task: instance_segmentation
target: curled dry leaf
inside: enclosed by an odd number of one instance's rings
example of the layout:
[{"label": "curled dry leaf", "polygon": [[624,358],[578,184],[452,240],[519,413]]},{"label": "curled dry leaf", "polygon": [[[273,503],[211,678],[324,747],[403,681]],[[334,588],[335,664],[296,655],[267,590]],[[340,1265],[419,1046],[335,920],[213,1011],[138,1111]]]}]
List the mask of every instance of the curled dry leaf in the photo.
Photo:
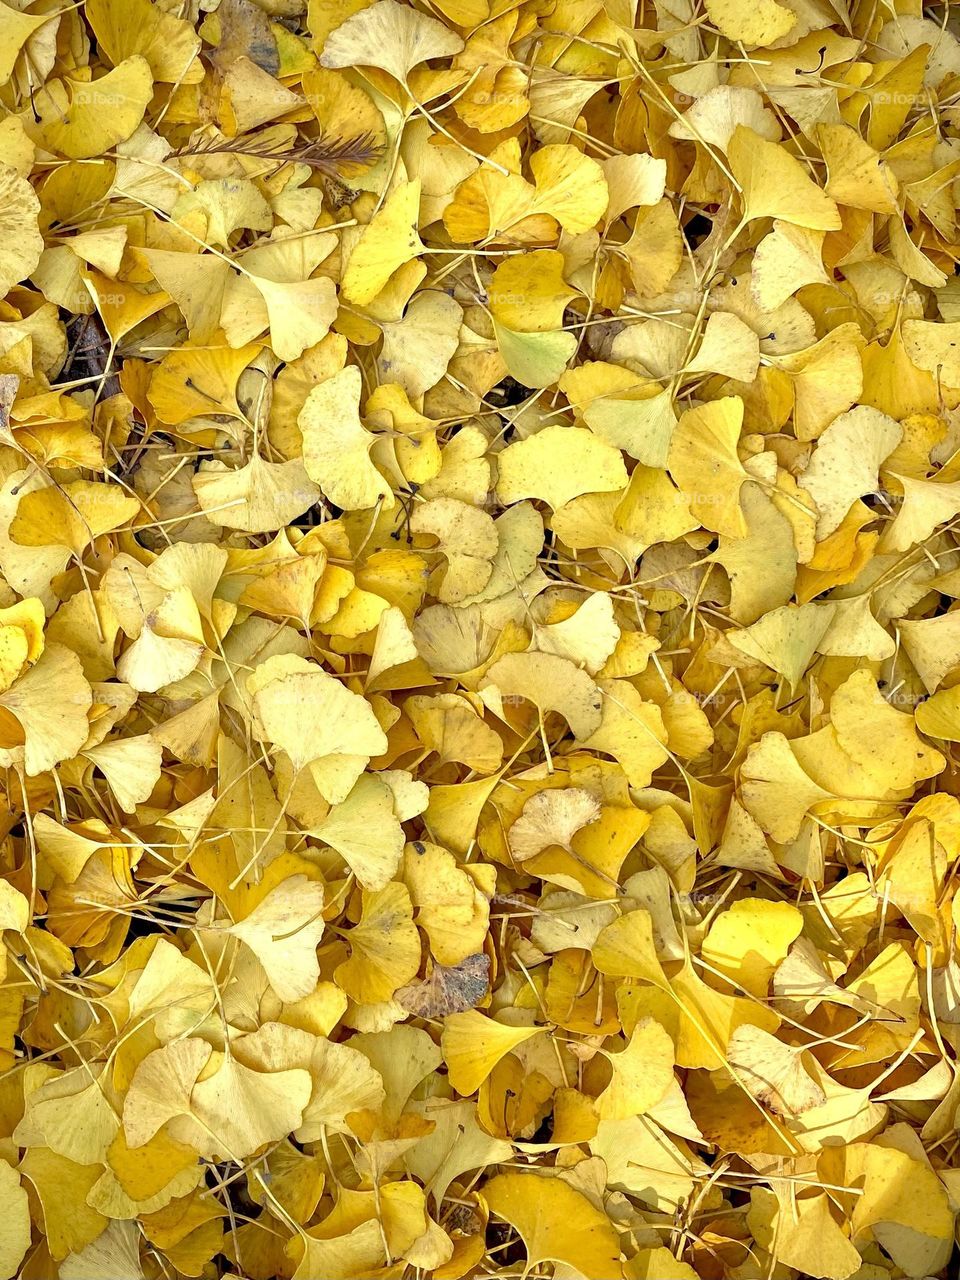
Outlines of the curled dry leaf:
[{"label": "curled dry leaf", "polygon": [[488,991],[490,968],[489,956],[477,953],[452,966],[435,965],[427,978],[405,986],[396,992],[395,998],[410,1014],[425,1018],[439,1018],[476,1007]]}]

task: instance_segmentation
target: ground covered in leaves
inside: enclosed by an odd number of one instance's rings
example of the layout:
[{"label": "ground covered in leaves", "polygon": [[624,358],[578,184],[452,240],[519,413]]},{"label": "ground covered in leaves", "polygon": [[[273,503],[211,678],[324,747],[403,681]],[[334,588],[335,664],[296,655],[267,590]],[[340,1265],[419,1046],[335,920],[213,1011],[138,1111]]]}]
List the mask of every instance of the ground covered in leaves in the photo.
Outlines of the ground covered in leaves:
[{"label": "ground covered in leaves", "polygon": [[947,9],[887,0],[0,0],[0,1166],[0,1280],[455,1280],[499,1276],[570,1280],[882,1280],[955,1276],[960,1094],[960,779],[960,289],[955,278],[960,167],[960,47]]}]

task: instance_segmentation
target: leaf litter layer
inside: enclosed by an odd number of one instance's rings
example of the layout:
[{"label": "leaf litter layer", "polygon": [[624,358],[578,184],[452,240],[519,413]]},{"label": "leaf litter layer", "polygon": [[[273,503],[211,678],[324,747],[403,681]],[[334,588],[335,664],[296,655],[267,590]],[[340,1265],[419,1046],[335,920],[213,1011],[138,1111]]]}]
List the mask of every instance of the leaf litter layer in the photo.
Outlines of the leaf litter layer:
[{"label": "leaf litter layer", "polygon": [[960,969],[956,955],[960,842],[960,290],[956,287],[960,48],[949,9],[901,0],[308,0],[0,0],[0,872],[0,1280],[360,1280],[528,1277],[532,1280],[893,1280],[954,1275],[960,1182]]}]

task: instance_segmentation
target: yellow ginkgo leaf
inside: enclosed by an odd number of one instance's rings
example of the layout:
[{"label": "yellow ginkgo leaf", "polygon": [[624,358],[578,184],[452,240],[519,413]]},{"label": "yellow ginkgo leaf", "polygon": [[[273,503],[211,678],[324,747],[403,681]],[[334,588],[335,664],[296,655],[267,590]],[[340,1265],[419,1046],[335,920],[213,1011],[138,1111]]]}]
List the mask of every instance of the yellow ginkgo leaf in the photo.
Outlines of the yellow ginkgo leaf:
[{"label": "yellow ginkgo leaf", "polygon": [[266,895],[251,913],[225,930],[245,943],[256,955],[277,995],[288,1003],[304,998],[315,990],[320,972],[316,951],[324,930],[323,912],[325,891],[322,883],[308,880],[305,876],[291,876]]},{"label": "yellow ginkgo leaf", "polygon": [[631,785],[641,787],[649,785],[653,772],[670,756],[666,746],[668,737],[661,710],[655,703],[645,701],[629,681],[602,679],[597,684],[601,697],[601,723],[587,736],[579,735],[581,746],[610,755],[620,763]]},{"label": "yellow ginkgo leaf", "polygon": [[232,470],[217,460],[206,463],[193,477],[192,484],[200,509],[211,523],[222,528],[243,530],[248,533],[264,533],[283,528],[319,501],[322,492],[308,475],[303,460],[296,457],[286,462],[270,462],[255,453],[244,466]]},{"label": "yellow ginkgo leaf", "polygon": [[665,1247],[657,1246],[639,1250],[624,1266],[623,1274],[626,1280],[699,1280],[695,1271],[686,1263],[679,1259]]},{"label": "yellow ginkgo leaf", "polygon": [[[394,793],[386,781],[366,773],[358,781],[345,799],[332,807],[328,815],[311,830],[340,854],[364,888],[375,891],[384,888],[397,871],[404,847],[404,834],[396,813]],[[418,782],[415,786],[425,793],[427,788]],[[416,803],[425,803],[425,796]]]},{"label": "yellow ginkgo leaf", "polygon": [[759,306],[766,311],[773,311],[800,289],[809,284],[829,282],[823,263],[824,232],[796,226],[787,221],[775,220],[773,229],[757,246],[752,265],[751,290]]},{"label": "yellow ginkgo leaf", "polygon": [[783,960],[803,927],[803,920],[799,910],[787,903],[754,898],[739,900],[715,918],[703,942],[702,955],[730,984],[720,979],[713,985],[726,992],[741,988],[760,998],[766,998],[768,985],[775,970]]},{"label": "yellow ginkgo leaf", "polygon": [[508,840],[511,853],[515,861],[522,863],[554,845],[569,850],[574,835],[585,826],[598,820],[601,814],[601,803],[588,792],[578,787],[538,792],[527,800],[519,817],[510,828]]},{"label": "yellow ginkgo leaf", "polygon": [[190,23],[144,0],[91,0],[84,12],[96,35],[98,43],[116,67],[130,56],[140,55],[146,59],[155,80],[173,84],[195,83],[202,79],[201,67],[192,65],[200,51],[201,41]]},{"label": "yellow ginkgo leaf", "polygon": [[741,42],[750,47],[772,45],[783,37],[796,25],[797,16],[791,9],[772,0],[762,0],[758,3],[748,3],[744,0],[707,0],[706,12],[711,22],[728,39]]},{"label": "yellow ginkgo leaf", "polygon": [[4,11],[0,19],[0,38],[2,42],[3,54],[0,60],[0,83],[5,84],[10,80],[18,59],[32,37],[45,25],[50,24],[50,16],[39,14],[30,14],[5,5]]},{"label": "yellow ginkgo leaf", "polygon": [[[835,202],[813,181],[799,161],[780,144],[761,138],[748,127],[739,125],[731,137],[727,153],[731,169],[742,191],[744,222],[766,217],[777,218],[788,223],[813,230],[832,231],[840,229],[841,221]],[[778,4],[773,7],[784,12]]]},{"label": "yellow ginkgo leaf", "polygon": [[73,480],[62,486],[40,489],[23,495],[10,528],[11,537],[22,545],[33,546],[59,545],[68,548],[77,558],[100,536],[125,524],[141,510],[138,499],[107,483],[79,480]]},{"label": "yellow ginkgo leaf", "polygon": [[645,909],[640,908],[624,915],[604,928],[598,936],[592,953],[594,963],[599,971],[606,974],[637,979],[665,988],[667,982],[655,948],[651,915]]},{"label": "yellow ginkgo leaf", "polygon": [[806,670],[833,621],[835,611],[833,605],[810,603],[798,606],[787,605],[769,612],[750,627],[729,633],[729,641],[740,651],[780,673],[792,685],[796,685]]},{"label": "yellow ginkgo leaf", "polygon": [[540,1177],[531,1173],[511,1171],[498,1175],[486,1184],[483,1195],[492,1212],[510,1222],[520,1234],[527,1252],[527,1266],[531,1268],[545,1261],[558,1262],[585,1276],[613,1276],[620,1269],[618,1236],[614,1226],[605,1213],[581,1192],[559,1177]]},{"label": "yellow ginkgo leaf", "polygon": [[439,21],[393,0],[379,0],[374,4],[356,11],[326,37],[320,60],[322,66],[330,68],[363,66],[381,68],[403,84],[414,67],[432,58],[449,56],[458,53],[464,46],[460,37]]},{"label": "yellow ginkgo leaf", "polygon": [[298,424],[303,436],[303,459],[307,473],[319,486],[329,500],[348,511],[375,506],[378,501],[387,498],[392,505],[391,489],[368,456],[374,438],[362,425],[358,413],[361,385],[360,371],[352,365],[322,382],[311,391],[298,418]]},{"label": "yellow ginkgo leaf", "polygon": [[[410,398],[416,398],[440,382],[459,346],[463,309],[457,301],[446,294],[435,290],[427,290],[415,296],[407,308],[402,320],[382,323],[383,343],[378,363],[383,381],[401,386]],[[418,448],[422,442],[415,436],[411,444]]]},{"label": "yellow ginkgo leaf", "polygon": [[314,663],[298,658],[289,659],[278,656],[260,665],[248,680],[254,711],[265,739],[286,753],[296,771],[311,765],[314,779],[330,804],[344,800],[371,757],[386,750],[387,741],[369,703]]},{"label": "yellow ginkgo leaf", "polygon": [[728,1044],[730,1068],[743,1087],[767,1109],[788,1120],[824,1103],[827,1095],[805,1068],[803,1047],[787,1045],[757,1026],[744,1025],[735,1030]]},{"label": "yellow ginkgo leaf", "polygon": [[416,912],[416,923],[426,934],[432,954],[438,964],[449,967],[459,964],[482,949],[490,923],[488,899],[466,869],[459,867],[454,856],[441,846],[417,840],[406,847],[401,872],[402,879],[407,886]]},{"label": "yellow ginkgo leaf", "polygon": [[890,704],[879,691],[876,680],[867,669],[855,671],[833,695],[830,704],[830,717],[843,750],[874,773],[881,785],[896,788],[910,788],[922,779],[934,776],[944,768],[945,760],[941,753],[924,744],[917,734],[913,715]]},{"label": "yellow ginkgo leaf", "polygon": [[28,775],[40,774],[75,755],[83,746],[89,732],[88,713],[93,701],[91,689],[83,674],[79,659],[73,652],[59,645],[50,644],[33,667],[0,696],[3,715],[0,725],[0,757],[8,766],[22,762]]},{"label": "yellow ginkgo leaf", "polygon": [[410,528],[413,533],[432,535],[439,539],[438,549],[447,560],[447,568],[437,589],[437,596],[443,603],[458,604],[484,590],[493,574],[493,562],[499,546],[497,528],[489,514],[454,498],[440,497],[418,505],[410,521]]},{"label": "yellow ginkgo leaf", "polygon": [[[336,243],[334,235],[320,235],[281,239],[265,246],[253,248],[237,261],[243,273],[228,277],[224,289],[221,323],[231,346],[242,347],[268,329],[270,344],[278,359],[289,362],[298,359],[306,349],[316,345],[327,335],[337,314],[336,286],[327,276],[313,274],[331,253]],[[256,221],[248,216],[245,221]]]},{"label": "yellow ginkgo leaf", "polygon": [[106,778],[112,792],[121,808],[127,813],[134,813],[138,804],[146,803],[160,778],[162,759],[162,748],[160,742],[148,733],[105,742],[89,747],[83,754]]},{"label": "yellow ginkgo leaf", "polygon": [[265,1144],[286,1135],[298,1126],[312,1089],[311,1075],[304,1069],[257,1071],[245,1066],[231,1054],[220,1055],[202,1040],[189,1037],[147,1054],[135,1072],[123,1108],[123,1128],[130,1147],[142,1146],[166,1123],[171,1136],[202,1154],[241,1159]]},{"label": "yellow ginkgo leaf", "polygon": [[243,416],[236,398],[237,385],[241,374],[261,350],[261,344],[255,343],[236,350],[223,346],[208,348],[197,345],[185,344],[168,353],[152,373],[148,395],[149,401],[160,420],[174,426],[199,416],[213,414],[225,414],[242,420]]},{"label": "yellow ginkgo leaf", "polygon": [[508,1025],[474,1010],[449,1015],[445,1020],[441,1040],[441,1046],[450,1082],[457,1092],[466,1097],[474,1093],[502,1059],[515,1048],[543,1031],[541,1027]]},{"label": "yellow ginkgo leaf", "polygon": [[129,138],[141,122],[153,92],[154,79],[148,61],[138,53],[120,62],[113,70],[95,80],[79,77],[48,81],[35,97],[34,116],[25,126],[30,137],[46,149],[72,159],[82,159],[97,156]]},{"label": "yellow ginkgo leaf", "polygon": [[897,180],[892,170],[882,162],[879,154],[850,126],[843,124],[820,124],[817,131],[817,137],[828,169],[825,190],[838,203],[879,213],[899,215]]},{"label": "yellow ginkgo leaf", "polygon": [[765,1188],[759,1188],[752,1193],[748,1220],[757,1240],[771,1250],[771,1256],[787,1267],[794,1261],[806,1269],[815,1268],[822,1275],[844,1280],[861,1269],[862,1257],[832,1215],[829,1193],[822,1192],[797,1201],[793,1209],[782,1203],[773,1192]]},{"label": "yellow ginkgo leaf", "polygon": [[673,1060],[674,1052],[671,1038],[660,1024],[651,1018],[642,1018],[635,1025],[625,1048],[609,1057],[613,1074],[611,1080],[595,1102],[601,1120],[619,1120],[648,1112],[660,1102],[674,1083]]},{"label": "yellow ginkgo leaf", "polygon": [[952,1246],[953,1214],[946,1191],[933,1169],[917,1155],[870,1142],[863,1153],[863,1193],[853,1210],[852,1225],[854,1240],[876,1239],[897,1264],[932,1273],[944,1265]]},{"label": "yellow ginkgo leaf", "polygon": [[561,253],[550,250],[536,250],[528,253],[505,259],[494,272],[488,291],[490,311],[499,324],[518,333],[545,332],[561,328],[566,305],[578,294],[564,280],[564,259]]},{"label": "yellow ginkgo leaf", "polygon": [[535,653],[509,653],[491,665],[481,683],[481,689],[488,704],[500,709],[506,699],[519,698],[532,702],[540,711],[555,711],[564,716],[576,735],[584,738],[599,729],[601,720],[601,693],[596,683],[569,660],[551,654]]},{"label": "yellow ginkgo leaf", "polygon": [[560,143],[543,146],[532,155],[530,163],[533,185],[520,175],[520,153],[515,141],[499,146],[490,157],[502,167],[484,166],[464,179],[444,214],[444,223],[454,240],[469,243],[487,238],[525,241],[542,239],[557,223],[573,236],[586,232],[598,223],[606,210],[609,195],[604,174],[600,164],[571,145]]},{"label": "yellow ginkgo leaf", "polygon": [[917,727],[928,737],[945,741],[960,741],[960,687],[955,686],[936,693],[918,706],[916,712]]},{"label": "yellow ginkgo leaf", "polygon": [[551,425],[529,438],[509,445],[498,457],[499,477],[497,491],[502,502],[509,503],[532,497],[545,501],[555,510],[579,495],[591,492],[606,492],[622,488],[627,483],[627,474],[618,451],[585,429]]},{"label": "yellow ginkgo leaf", "polygon": [[549,213],[570,235],[578,235],[588,231],[598,223],[606,210],[609,194],[603,170],[598,162],[574,146],[565,144],[551,144],[538,149],[531,155],[530,168],[536,188],[535,212]]},{"label": "yellow ginkgo leaf", "polygon": [[15,284],[31,275],[39,262],[43,246],[43,240],[38,227],[39,201],[29,183],[11,166],[3,163],[0,167],[0,293],[5,295]]},{"label": "yellow ginkgo leaf", "polygon": [[0,1188],[3,1196],[4,1210],[3,1226],[0,1230],[0,1275],[11,1278],[18,1273],[22,1261],[30,1244],[31,1230],[27,1194],[22,1184],[18,1172],[5,1160],[0,1165]]},{"label": "yellow ginkgo leaf", "polygon": [[[395,271],[425,250],[416,229],[421,194],[419,180],[401,184],[389,195],[382,208],[362,230],[348,258],[342,280],[342,291],[347,300],[361,306],[371,303],[386,285]],[[380,0],[380,4],[399,9],[393,0]],[[415,14],[413,10],[401,9],[405,13]]]},{"label": "yellow ginkgo leaf", "polygon": [[410,895],[403,884],[391,882],[376,892],[364,891],[361,919],[349,932],[351,956],[335,970],[335,980],[351,999],[360,1004],[374,1004],[390,1000],[397,989],[410,981],[420,968],[421,946],[418,932],[413,922],[413,911]]},{"label": "yellow ginkgo leaf", "polygon": [[903,431],[890,416],[866,406],[859,406],[836,418],[821,436],[801,483],[813,498],[819,512],[817,534],[820,539],[838,529],[856,499],[876,488],[879,466],[900,441]]}]

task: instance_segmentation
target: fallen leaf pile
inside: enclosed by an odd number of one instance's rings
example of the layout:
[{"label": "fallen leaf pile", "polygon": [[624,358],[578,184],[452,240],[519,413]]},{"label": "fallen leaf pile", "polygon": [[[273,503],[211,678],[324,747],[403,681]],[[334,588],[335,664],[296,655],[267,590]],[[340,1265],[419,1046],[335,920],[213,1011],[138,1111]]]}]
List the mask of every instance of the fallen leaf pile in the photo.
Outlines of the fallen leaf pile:
[{"label": "fallen leaf pile", "polygon": [[0,0],[0,1280],[482,1280],[897,1280],[956,1276],[960,1167],[960,286],[960,45],[949,8],[881,0]]}]

